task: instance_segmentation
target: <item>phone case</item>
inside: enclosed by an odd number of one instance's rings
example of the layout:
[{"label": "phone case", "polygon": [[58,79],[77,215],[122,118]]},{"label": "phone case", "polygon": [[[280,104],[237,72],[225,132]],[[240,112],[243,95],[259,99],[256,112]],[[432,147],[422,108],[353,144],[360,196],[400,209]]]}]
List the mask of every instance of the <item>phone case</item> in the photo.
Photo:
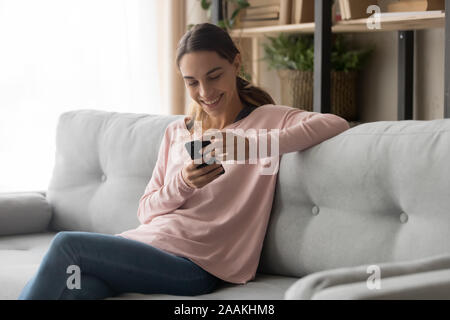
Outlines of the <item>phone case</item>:
[{"label": "phone case", "polygon": [[[191,159],[194,160],[200,158],[202,158],[202,154],[200,153],[201,149],[205,147],[210,144],[211,144],[211,141],[207,140],[202,140],[204,141],[198,140],[192,140],[194,141],[190,141],[185,144],[186,149],[190,155]],[[202,168],[209,165],[211,165],[205,162],[197,166],[197,168]],[[212,163],[215,163],[216,158],[212,157],[211,158]],[[225,173],[225,172],[224,168],[221,174]]]}]

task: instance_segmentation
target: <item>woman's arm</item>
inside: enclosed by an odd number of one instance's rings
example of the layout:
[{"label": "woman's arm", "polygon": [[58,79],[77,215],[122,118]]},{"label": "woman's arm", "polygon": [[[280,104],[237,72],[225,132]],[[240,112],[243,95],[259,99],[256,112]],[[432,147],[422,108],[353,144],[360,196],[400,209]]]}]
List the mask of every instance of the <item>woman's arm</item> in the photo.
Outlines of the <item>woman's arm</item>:
[{"label": "woman's arm", "polygon": [[[282,129],[279,130],[279,155],[292,152],[301,151],[324,141],[337,135],[350,128],[348,122],[344,119],[336,115],[328,113],[322,113],[310,112],[298,109],[292,109],[287,112]],[[251,143],[256,143],[257,156],[261,154],[259,148],[259,141],[266,138],[267,144],[267,154],[272,156],[271,147],[272,144],[270,130],[265,134],[260,134],[249,137]]]},{"label": "woman's arm", "polygon": [[173,211],[179,207],[192,195],[195,190],[186,184],[181,175],[181,170],[169,180],[165,182],[166,171],[170,146],[172,145],[169,127],[166,130],[159,150],[157,162],[153,171],[151,179],[139,201],[139,205],[137,213],[138,218],[141,224],[146,224],[156,217]]}]

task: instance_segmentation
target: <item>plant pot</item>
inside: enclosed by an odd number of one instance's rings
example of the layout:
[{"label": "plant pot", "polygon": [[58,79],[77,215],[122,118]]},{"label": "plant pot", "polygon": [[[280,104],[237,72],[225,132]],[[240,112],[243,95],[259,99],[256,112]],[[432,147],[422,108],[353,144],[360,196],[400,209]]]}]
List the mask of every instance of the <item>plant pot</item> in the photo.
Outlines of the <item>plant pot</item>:
[{"label": "plant pot", "polygon": [[[277,71],[280,78],[281,86],[281,104],[313,112],[313,98],[314,78],[313,71],[305,71],[285,69]],[[356,121],[358,117],[356,103],[356,81],[357,71],[346,72],[342,71],[331,71],[331,113],[335,114],[349,121]]]}]

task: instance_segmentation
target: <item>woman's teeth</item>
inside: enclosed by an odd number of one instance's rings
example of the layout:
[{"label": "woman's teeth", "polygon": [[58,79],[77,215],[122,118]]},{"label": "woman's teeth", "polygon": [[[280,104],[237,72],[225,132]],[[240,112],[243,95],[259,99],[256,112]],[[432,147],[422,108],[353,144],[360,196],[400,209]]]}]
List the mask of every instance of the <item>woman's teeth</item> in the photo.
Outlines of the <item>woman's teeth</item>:
[{"label": "woman's teeth", "polygon": [[210,101],[202,101],[206,104],[209,105],[213,105],[219,101],[221,97],[221,94],[219,97],[214,100]]}]

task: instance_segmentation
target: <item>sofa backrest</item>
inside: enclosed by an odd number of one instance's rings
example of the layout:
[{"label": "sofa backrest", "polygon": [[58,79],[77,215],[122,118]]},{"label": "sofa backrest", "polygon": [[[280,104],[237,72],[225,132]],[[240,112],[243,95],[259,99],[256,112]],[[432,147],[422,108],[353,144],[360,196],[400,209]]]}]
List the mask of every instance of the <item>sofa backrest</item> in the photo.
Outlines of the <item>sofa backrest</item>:
[{"label": "sofa backrest", "polygon": [[50,225],[51,230],[76,230],[112,234],[138,227],[137,210],[139,201],[151,177],[165,129],[169,123],[183,116],[105,112],[96,110],[75,110],[61,114],[57,125],[55,164],[47,194],[47,198],[52,205],[54,213]]},{"label": "sofa backrest", "polygon": [[450,119],[425,121],[383,121],[361,124],[315,146],[303,151],[283,155],[280,165],[278,180],[271,218],[267,231],[258,271],[301,277],[310,273],[335,268],[412,260],[435,255],[450,253]]},{"label": "sofa backrest", "polygon": [[[415,259],[450,252],[450,119],[427,121],[383,121],[359,125],[306,150],[282,155],[271,216],[263,247],[258,272],[300,277],[316,271],[348,266]],[[47,195],[54,212],[51,224],[53,230],[77,230],[113,234],[137,227],[139,223],[136,216],[138,202],[152,174],[166,125],[184,116],[118,113],[89,110],[77,110],[61,114],[57,130],[55,164]]]}]

